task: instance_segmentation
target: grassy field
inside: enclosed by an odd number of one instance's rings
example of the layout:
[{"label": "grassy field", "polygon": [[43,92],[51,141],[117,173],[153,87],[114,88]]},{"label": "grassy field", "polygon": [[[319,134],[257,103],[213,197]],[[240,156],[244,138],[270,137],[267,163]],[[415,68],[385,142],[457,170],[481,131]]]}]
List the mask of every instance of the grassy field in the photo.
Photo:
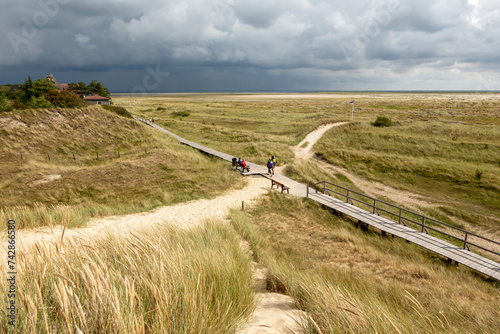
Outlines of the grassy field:
[{"label": "grassy field", "polygon": [[335,103],[304,100],[287,100],[252,99],[252,95],[235,95],[227,96],[211,95],[198,95],[182,97],[156,97],[142,98],[136,102],[134,97],[116,97],[116,103],[125,107],[133,113],[148,119],[154,117],[157,124],[163,126],[187,139],[229,154],[243,157],[256,163],[264,164],[271,155],[279,156],[282,163],[292,163],[293,153],[290,147],[297,144],[308,133],[321,124],[343,120],[347,116],[332,112]]},{"label": "grassy field", "polygon": [[2,156],[0,190],[0,227],[5,228],[7,219],[14,219],[20,222],[20,228],[59,224],[72,227],[80,225],[95,216],[143,211],[159,206],[200,198],[213,197],[228,189],[228,184],[240,188],[244,183],[232,173],[220,173],[230,166],[221,161],[207,157],[132,119],[121,117],[97,106],[78,110],[26,110],[0,114],[0,131],[2,138],[0,150]]},{"label": "grassy field", "polygon": [[[248,317],[254,307],[249,256],[240,247],[242,237],[251,243],[255,260],[269,269],[267,289],[292,295],[299,308],[310,313],[308,333],[500,333],[500,285],[464,267],[451,265],[441,258],[410,243],[356,228],[350,219],[335,215],[312,202],[272,193],[244,212],[232,210],[230,226],[223,222],[210,222],[202,227],[181,231],[163,226],[133,234],[97,236],[90,244],[75,240],[49,246],[40,244],[18,258],[18,333],[95,332],[112,333],[231,333]],[[314,161],[295,161],[291,146],[298,144],[306,134],[321,124],[350,120],[350,100],[355,99],[355,120],[351,124],[330,130],[314,149],[326,160],[368,180],[377,181],[436,200],[438,204],[425,213],[460,226],[475,227],[491,236],[499,232],[499,103],[496,95],[368,94],[358,93],[297,96],[221,95],[215,94],[157,97],[114,97],[114,103],[143,118],[155,117],[156,123],[190,140],[263,165],[269,155],[276,155],[286,174],[298,180],[315,182],[325,180],[358,189],[345,174],[324,170]],[[22,228],[58,224],[77,227],[93,216],[140,211],[197,198],[217,196],[231,185],[241,188],[246,181],[231,170],[228,163],[206,157],[147,126],[94,106],[79,110],[28,110],[1,114],[0,219],[4,229],[7,219],[16,219]],[[392,118],[394,127],[379,129],[370,125],[379,114]],[[6,308],[0,310],[0,333],[6,332]],[[2,273],[0,298],[6,300],[7,282]]]},{"label": "grassy field", "polygon": [[[36,245],[28,257],[20,257],[17,266],[17,316],[15,333],[75,333],[79,330],[84,333],[231,333],[251,314],[254,306],[249,257],[240,247],[240,238],[230,226],[221,222],[209,222],[205,227],[194,228],[189,231],[163,226],[130,234],[98,236],[90,243],[73,240],[54,244],[50,251],[45,245]],[[9,327],[6,306],[0,309],[0,333],[7,333]],[[8,283],[4,276],[0,283],[0,299],[7,301]]]},{"label": "grassy field", "polygon": [[[141,98],[137,100],[133,97],[118,97],[117,103],[146,118],[155,117],[157,123],[188,139],[236,156],[242,156],[253,162],[263,164],[272,153],[281,165],[287,164],[287,175],[301,181],[316,182],[326,180],[356,189],[350,180],[341,174],[333,175],[321,170],[314,164],[295,161],[290,147],[299,143],[307,133],[321,124],[350,120],[351,112],[349,101],[355,99],[354,121],[347,125],[331,129],[314,147],[317,154],[326,160],[368,180],[378,181],[398,189],[409,191],[429,198],[434,208],[418,208],[419,212],[453,225],[498,238],[500,223],[500,103],[496,94],[472,94],[456,93],[438,94],[396,93],[354,93],[350,95],[332,93],[328,94],[290,95],[222,95],[214,94]],[[395,126],[388,128],[381,128],[370,125],[381,115],[391,118]]]},{"label": "grassy field", "polygon": [[333,214],[313,202],[290,198],[276,193],[272,193],[251,211],[233,211],[231,221],[239,233],[250,242],[259,263],[269,268],[268,290],[289,294],[295,299],[299,308],[309,313],[312,319],[306,332],[315,333],[500,333],[500,304],[499,283],[486,280],[464,267],[449,265],[445,260],[415,245],[396,238],[384,237],[377,233],[354,228],[354,221]]}]

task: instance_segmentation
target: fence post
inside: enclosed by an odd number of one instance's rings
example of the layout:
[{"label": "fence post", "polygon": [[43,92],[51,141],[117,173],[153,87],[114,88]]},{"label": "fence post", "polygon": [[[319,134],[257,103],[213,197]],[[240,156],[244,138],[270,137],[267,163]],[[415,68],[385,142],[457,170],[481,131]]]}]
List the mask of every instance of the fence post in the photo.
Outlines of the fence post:
[{"label": "fence post", "polygon": [[326,181],[324,181],[324,193],[326,196]]},{"label": "fence post", "polygon": [[423,218],[422,228],[421,232],[424,233],[425,231],[425,221],[426,221],[425,217],[421,217]]},{"label": "fence post", "polygon": [[98,152],[96,152],[96,160],[100,159],[99,158]]},{"label": "fence post", "polygon": [[402,213],[402,209],[400,207],[399,211],[399,215],[398,224],[401,224]]},{"label": "fence post", "polygon": [[349,203],[349,192],[350,192],[348,188],[347,190],[346,203]]},{"label": "fence post", "polygon": [[51,158],[50,160],[50,154],[48,152],[47,157],[48,155],[48,159],[50,162]]},{"label": "fence post", "polygon": [[376,214],[377,210],[376,212],[376,204],[377,200],[375,199],[374,198],[373,210],[373,214]]},{"label": "fence post", "polygon": [[76,161],[75,155],[76,154],[72,153],[73,157],[73,160]]},{"label": "fence post", "polygon": [[468,249],[467,243],[468,233],[466,230],[464,240],[464,244],[463,249]]},{"label": "fence post", "polygon": [[308,198],[309,192],[309,180],[307,183],[306,194],[306,198]]}]

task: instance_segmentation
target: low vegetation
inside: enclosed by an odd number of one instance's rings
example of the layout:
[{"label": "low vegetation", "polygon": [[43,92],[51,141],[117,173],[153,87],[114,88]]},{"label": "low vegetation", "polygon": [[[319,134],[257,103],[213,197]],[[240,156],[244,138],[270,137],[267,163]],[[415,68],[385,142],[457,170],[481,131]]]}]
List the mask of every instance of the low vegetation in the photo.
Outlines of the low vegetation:
[{"label": "low vegetation", "polygon": [[242,157],[255,163],[264,164],[271,155],[278,157],[280,164],[292,163],[293,155],[291,147],[298,144],[305,135],[320,125],[344,119],[348,116],[332,111],[334,104],[329,100],[312,101],[308,100],[274,100],[254,98],[250,95],[205,95],[201,94],[185,97],[154,97],[142,99],[140,104],[136,103],[134,97],[115,97],[116,104],[124,106],[133,113],[139,115],[144,119],[155,118],[155,123],[168,129],[182,136],[187,139],[226,153]]},{"label": "low vegetation", "polygon": [[269,268],[268,290],[289,294],[295,299],[298,307],[310,315],[308,333],[496,333],[500,327],[499,284],[478,276],[465,267],[449,265],[445,260],[413,244],[389,237],[384,237],[376,232],[356,229],[350,219],[335,215],[310,201],[290,198],[277,193],[268,195],[252,210],[232,212],[231,221],[239,233],[250,242],[259,263]]},{"label": "low vegetation", "polygon": [[[151,230],[131,235],[108,235],[96,237],[91,243],[74,240],[53,244],[50,251],[47,245],[37,245],[28,257],[20,257],[17,266],[18,275],[16,283],[18,295],[16,333],[202,333],[230,333],[248,317],[254,306],[249,257],[239,248],[240,239],[231,227],[220,222],[212,222],[205,226],[185,231],[163,225]],[[0,311],[0,333],[8,328],[7,307],[2,307]],[[2,279],[0,283],[0,299],[7,301],[7,279]]]},{"label": "low vegetation", "polygon": [[0,114],[0,133],[2,137],[0,148],[2,159],[0,189],[0,225],[5,229],[8,218],[19,220],[21,228],[60,224],[67,226],[77,226],[96,216],[143,211],[162,205],[215,196],[228,188],[228,184],[237,187],[244,182],[231,173],[219,173],[229,166],[218,160],[207,157],[189,148],[137,121],[119,116],[98,106],[81,109],[24,110]]}]

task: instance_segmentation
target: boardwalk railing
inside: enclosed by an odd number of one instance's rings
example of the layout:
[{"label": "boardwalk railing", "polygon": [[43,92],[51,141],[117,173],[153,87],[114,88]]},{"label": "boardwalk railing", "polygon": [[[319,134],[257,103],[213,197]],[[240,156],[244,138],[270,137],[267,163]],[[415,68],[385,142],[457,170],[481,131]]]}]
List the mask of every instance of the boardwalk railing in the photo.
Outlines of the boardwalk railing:
[{"label": "boardwalk railing", "polygon": [[[380,216],[381,213],[389,216],[392,220],[396,220],[398,224],[408,226],[407,224],[418,226],[418,230],[429,235],[429,230],[433,231],[459,241],[463,244],[464,249],[470,250],[470,246],[476,247],[484,251],[500,256],[500,253],[491,248],[500,246],[500,242],[496,241],[434,219],[366,195],[361,193],[326,181],[322,181],[311,186],[307,183],[307,195],[309,197],[310,187],[314,189],[317,194],[320,190],[323,194],[330,196],[334,194],[344,198],[345,202],[357,206],[362,206],[369,207],[371,212]],[[439,227],[445,227],[456,233],[455,235],[439,229]],[[473,237],[484,245],[479,245],[469,240]]]}]

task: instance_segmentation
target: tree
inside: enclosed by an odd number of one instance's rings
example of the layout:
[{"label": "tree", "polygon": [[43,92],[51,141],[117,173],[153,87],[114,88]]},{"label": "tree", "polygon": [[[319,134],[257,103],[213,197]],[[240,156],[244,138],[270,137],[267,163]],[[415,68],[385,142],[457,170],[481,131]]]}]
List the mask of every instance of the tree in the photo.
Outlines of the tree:
[{"label": "tree", "polygon": [[53,90],[58,90],[51,80],[47,79],[40,78],[34,81],[33,82],[30,76],[28,79],[25,79],[25,83],[20,85],[21,95],[21,101],[24,103],[29,103],[33,98],[38,98]]},{"label": "tree", "polygon": [[1,93],[0,94],[0,113],[5,112],[3,111],[8,111],[12,109],[12,105],[10,100],[9,100],[4,92],[3,92]]},{"label": "tree", "polygon": [[99,95],[105,97],[109,97],[110,93],[108,89],[103,86],[102,83],[95,80],[92,80],[90,84],[88,86],[89,91],[90,89],[90,94],[95,95]]},{"label": "tree", "polygon": [[34,94],[30,99],[30,100],[23,104],[26,106],[26,107],[34,109],[51,108],[54,106],[47,100],[46,100],[44,96],[35,97]]},{"label": "tree", "polygon": [[87,86],[84,82],[74,83],[70,83],[69,86],[70,89],[78,94],[85,95],[99,95],[105,97],[109,97],[110,93],[108,89],[103,86],[102,83],[96,80],[92,80]]}]

